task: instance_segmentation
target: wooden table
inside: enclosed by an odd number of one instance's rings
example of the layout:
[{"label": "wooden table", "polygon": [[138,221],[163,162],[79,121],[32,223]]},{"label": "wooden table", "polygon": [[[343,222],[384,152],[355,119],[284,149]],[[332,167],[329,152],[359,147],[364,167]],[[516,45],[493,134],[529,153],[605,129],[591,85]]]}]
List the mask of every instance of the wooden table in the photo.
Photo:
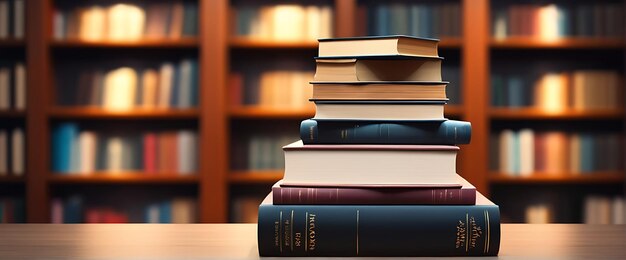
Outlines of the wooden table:
[{"label": "wooden table", "polygon": [[[0,259],[227,259],[259,259],[256,244],[256,224],[191,224],[187,225],[165,224],[99,224],[65,225],[41,224],[2,224],[0,228]],[[544,225],[506,224],[502,227],[502,240],[499,258],[506,259],[553,259],[557,258],[566,259],[578,258],[583,259],[626,259],[626,225],[596,225],[554,224]]]}]

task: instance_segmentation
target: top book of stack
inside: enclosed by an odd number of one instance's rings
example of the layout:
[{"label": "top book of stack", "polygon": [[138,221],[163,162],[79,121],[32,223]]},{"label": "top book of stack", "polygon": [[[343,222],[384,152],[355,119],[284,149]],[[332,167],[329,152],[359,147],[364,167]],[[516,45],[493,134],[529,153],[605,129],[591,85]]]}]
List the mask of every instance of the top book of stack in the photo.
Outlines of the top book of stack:
[{"label": "top book of stack", "polygon": [[437,49],[439,40],[434,39],[395,35],[395,36],[359,37],[319,39],[319,51],[318,55],[320,58],[343,57],[368,56],[403,56],[426,57],[439,57]]}]

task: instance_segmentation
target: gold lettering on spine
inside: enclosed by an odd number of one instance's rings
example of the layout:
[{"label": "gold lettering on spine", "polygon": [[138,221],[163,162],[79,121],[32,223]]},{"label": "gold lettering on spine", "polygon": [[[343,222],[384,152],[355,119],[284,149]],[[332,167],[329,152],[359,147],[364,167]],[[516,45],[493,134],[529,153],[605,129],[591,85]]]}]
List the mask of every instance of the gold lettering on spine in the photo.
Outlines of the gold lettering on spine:
[{"label": "gold lettering on spine", "polygon": [[361,211],[357,210],[356,219],[356,253],[357,257],[359,253],[359,222],[360,212]]},{"label": "gold lettering on spine", "polygon": [[485,210],[486,218],[487,238],[486,236],[486,249],[487,249],[485,253],[489,252],[490,246],[490,223],[489,214],[487,210]]},{"label": "gold lettering on spine", "polygon": [[293,235],[293,224],[294,212],[295,211],[291,210],[291,220],[290,229],[291,249],[292,253],[293,251],[293,242],[294,244],[293,238],[294,240]]},{"label": "gold lettering on spine", "polygon": [[467,232],[466,235],[465,245],[466,247],[466,252],[468,252],[468,244],[469,244],[467,240],[468,239],[469,239],[469,218],[467,213],[466,216],[466,228],[467,226],[466,231]]},{"label": "gold lettering on spine", "polygon": [[282,218],[283,213],[284,212],[280,211],[279,220],[280,225],[279,226],[279,237],[280,247],[279,247],[281,254],[283,250],[282,249],[283,240],[282,237],[282,225],[283,227]]},{"label": "gold lettering on spine", "polygon": [[308,250],[308,212],[306,212],[305,215],[305,252],[309,251]]}]

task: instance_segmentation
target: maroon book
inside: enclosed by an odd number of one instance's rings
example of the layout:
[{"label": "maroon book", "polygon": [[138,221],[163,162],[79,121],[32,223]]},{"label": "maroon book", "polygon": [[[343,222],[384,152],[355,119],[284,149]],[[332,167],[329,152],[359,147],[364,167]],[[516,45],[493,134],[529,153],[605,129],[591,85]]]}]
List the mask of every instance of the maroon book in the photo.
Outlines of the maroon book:
[{"label": "maroon book", "polygon": [[309,205],[405,205],[409,204],[422,205],[474,205],[476,201],[476,191],[475,187],[459,176],[459,182],[463,185],[458,188],[421,188],[357,187],[331,187],[281,186],[281,181],[277,182],[272,188],[273,194],[273,204],[278,205],[302,204]]}]

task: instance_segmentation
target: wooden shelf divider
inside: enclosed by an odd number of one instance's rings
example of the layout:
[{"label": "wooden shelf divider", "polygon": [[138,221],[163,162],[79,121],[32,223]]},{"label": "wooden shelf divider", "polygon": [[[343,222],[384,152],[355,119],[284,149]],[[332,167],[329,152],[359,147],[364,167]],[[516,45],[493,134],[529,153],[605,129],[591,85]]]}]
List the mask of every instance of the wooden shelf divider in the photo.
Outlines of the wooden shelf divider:
[{"label": "wooden shelf divider", "polygon": [[229,183],[234,184],[272,184],[283,178],[284,172],[283,170],[270,170],[266,171],[236,171],[230,172],[228,177]]},{"label": "wooden shelf divider", "polygon": [[604,172],[582,173],[572,173],[564,172],[562,173],[534,173],[528,176],[514,176],[504,173],[491,173],[489,176],[490,183],[507,184],[599,184],[603,183],[612,184],[624,184],[625,178],[625,174],[622,172]]},{"label": "wooden shelf divider", "polygon": [[626,42],[621,38],[566,38],[549,41],[530,37],[511,37],[503,39],[490,39],[490,47],[497,49],[570,49],[574,50],[587,49],[623,49]]},{"label": "wooden shelf divider", "polygon": [[16,176],[9,173],[10,174],[0,176],[0,184],[7,183],[24,183],[25,181],[25,177],[23,176]]},{"label": "wooden shelf divider", "polygon": [[492,119],[507,120],[532,119],[535,120],[578,120],[582,119],[591,120],[598,120],[609,119],[622,120],[625,114],[623,110],[617,109],[609,109],[587,110],[585,111],[569,109],[561,112],[554,112],[554,113],[535,108],[489,108],[489,115]]},{"label": "wooden shelf divider", "polygon": [[172,49],[185,48],[183,49],[197,48],[201,45],[197,38],[180,38],[182,39],[171,40],[173,39],[151,40],[123,41],[113,41],[93,42],[77,40],[62,40],[52,41],[50,44],[51,47],[57,49],[70,49],[83,48],[106,49],[111,48],[115,49],[119,48],[140,49],[150,48],[163,49]]},{"label": "wooden shelf divider", "polygon": [[196,175],[182,175],[174,173],[157,173],[153,175],[148,174],[144,174],[140,172],[118,172],[114,173],[100,173],[76,174],[50,173],[47,179],[49,183],[54,184],[134,184],[198,184],[199,177]]},{"label": "wooden shelf divider", "polygon": [[60,119],[163,119],[167,120],[186,119],[197,119],[199,116],[199,110],[195,108],[187,109],[136,109],[125,111],[106,110],[98,108],[85,108],[69,107],[67,108],[61,107],[50,108],[48,113],[49,117]]}]

